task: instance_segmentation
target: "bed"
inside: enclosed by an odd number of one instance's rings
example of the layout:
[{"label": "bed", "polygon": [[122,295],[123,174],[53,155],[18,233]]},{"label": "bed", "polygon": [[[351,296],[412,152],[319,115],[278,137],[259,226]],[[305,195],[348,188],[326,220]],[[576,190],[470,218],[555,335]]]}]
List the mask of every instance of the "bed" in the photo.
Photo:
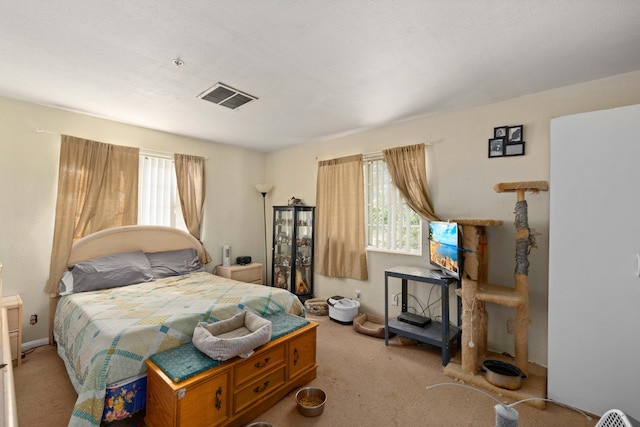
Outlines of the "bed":
[{"label": "bed", "polygon": [[[194,254],[196,258],[204,251],[199,242],[187,233],[166,227],[131,226],[104,230],[79,240],[73,246],[68,265],[72,267],[74,292],[58,298],[53,323],[53,336],[70,378],[78,394],[69,425],[74,426],[99,425],[103,420],[112,421],[128,416],[127,411],[122,411],[122,400],[132,399],[131,390],[114,391],[113,384],[141,384],[136,379],[144,378],[146,360],[154,354],[189,343],[196,325],[200,321],[214,321],[229,318],[240,311],[247,310],[262,316],[283,312],[305,317],[304,307],[295,295],[283,289],[245,283],[213,275],[201,269],[199,264],[191,262]],[[149,281],[146,266],[142,269],[144,274],[141,283],[122,285],[116,282],[129,279],[129,275],[121,273],[128,270],[131,255],[135,260],[133,270],[140,269],[136,263],[146,256],[152,271]],[[186,251],[191,254],[186,268],[175,268],[170,259],[165,263],[165,258]],[[101,278],[111,265],[112,274],[105,289],[91,290],[92,284],[98,282],[92,274],[96,274]],[[76,273],[76,269],[89,263],[93,270],[85,277]],[[77,292],[76,285],[89,283],[89,290]],[[140,271],[133,275],[135,281],[140,281]],[[108,389],[110,397],[105,401]]]}]

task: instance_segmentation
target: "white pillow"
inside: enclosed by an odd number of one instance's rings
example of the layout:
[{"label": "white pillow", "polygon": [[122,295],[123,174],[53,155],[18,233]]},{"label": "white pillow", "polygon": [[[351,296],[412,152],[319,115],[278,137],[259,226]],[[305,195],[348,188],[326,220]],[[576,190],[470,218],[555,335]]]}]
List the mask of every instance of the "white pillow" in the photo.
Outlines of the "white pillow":
[{"label": "white pillow", "polygon": [[62,296],[67,295],[73,293],[73,274],[69,271],[65,271],[65,272],[62,277],[59,286],[59,295]]}]

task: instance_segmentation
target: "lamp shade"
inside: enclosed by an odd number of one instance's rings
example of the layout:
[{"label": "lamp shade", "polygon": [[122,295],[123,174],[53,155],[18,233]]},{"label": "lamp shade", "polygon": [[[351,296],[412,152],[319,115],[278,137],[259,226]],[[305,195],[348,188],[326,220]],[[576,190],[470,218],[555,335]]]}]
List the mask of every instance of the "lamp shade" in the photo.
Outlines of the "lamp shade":
[{"label": "lamp shade", "polygon": [[261,193],[264,194],[268,193],[273,187],[272,185],[266,184],[257,184],[256,186],[256,190]]}]

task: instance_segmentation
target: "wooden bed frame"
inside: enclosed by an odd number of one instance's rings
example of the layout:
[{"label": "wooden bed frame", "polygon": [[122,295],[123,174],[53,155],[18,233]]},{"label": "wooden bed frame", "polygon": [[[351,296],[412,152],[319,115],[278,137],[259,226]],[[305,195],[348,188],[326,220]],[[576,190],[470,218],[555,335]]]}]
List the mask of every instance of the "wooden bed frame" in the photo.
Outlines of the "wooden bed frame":
[{"label": "wooden bed frame", "polygon": [[[205,250],[201,243],[189,233],[175,228],[160,226],[149,226],[133,225],[106,229],[77,240],[72,246],[67,265],[72,265],[77,262],[117,253],[141,250],[148,253],[189,248],[195,248],[198,252],[200,259],[204,259]],[[60,296],[51,296],[50,301],[49,326],[49,343],[55,345],[53,337],[53,326],[56,308]]]}]

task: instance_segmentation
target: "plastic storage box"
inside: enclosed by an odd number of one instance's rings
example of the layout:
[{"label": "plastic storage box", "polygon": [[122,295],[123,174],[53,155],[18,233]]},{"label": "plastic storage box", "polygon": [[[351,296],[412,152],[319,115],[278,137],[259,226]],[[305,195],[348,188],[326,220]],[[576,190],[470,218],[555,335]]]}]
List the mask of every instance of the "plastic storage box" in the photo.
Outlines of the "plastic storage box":
[{"label": "plastic storage box", "polygon": [[116,383],[109,384],[106,389],[105,404],[102,420],[108,422],[125,419],[142,409],[146,406],[146,388],[147,378],[145,373]]}]

